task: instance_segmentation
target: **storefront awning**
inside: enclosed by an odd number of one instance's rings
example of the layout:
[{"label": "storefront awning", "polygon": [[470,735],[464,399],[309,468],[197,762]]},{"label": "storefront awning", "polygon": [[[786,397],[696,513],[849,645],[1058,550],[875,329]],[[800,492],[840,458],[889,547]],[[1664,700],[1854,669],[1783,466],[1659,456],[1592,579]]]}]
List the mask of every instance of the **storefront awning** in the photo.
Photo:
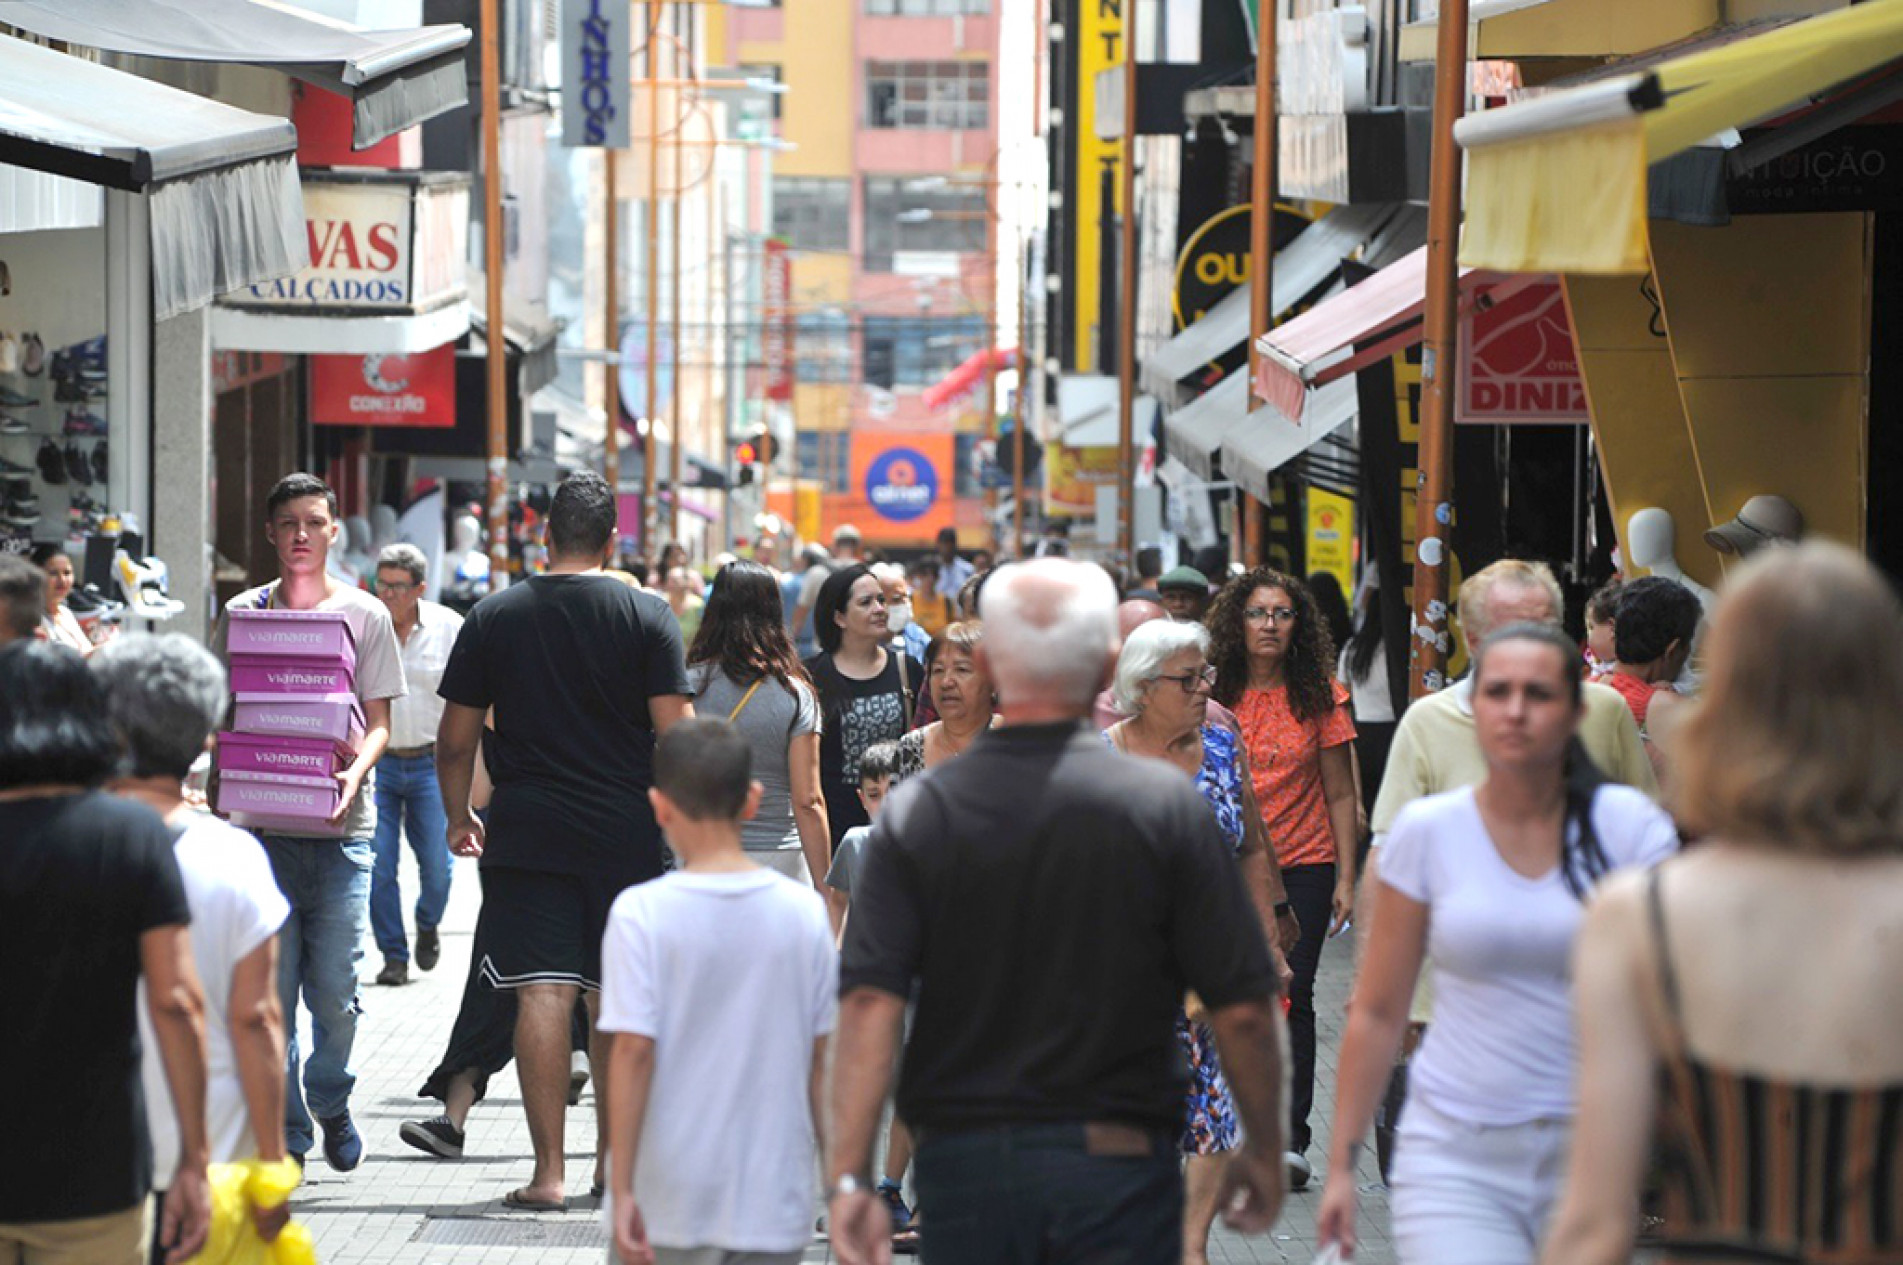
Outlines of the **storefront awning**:
[{"label": "storefront awning", "polygon": [[[504,339],[511,357],[518,362],[518,388],[525,398],[554,381],[558,373],[556,341],[566,322],[550,315],[542,305],[504,297]],[[469,328],[471,333],[469,355],[479,359],[487,355],[487,320],[477,301],[470,304]]]},{"label": "storefront awning", "polygon": [[1201,480],[1210,481],[1217,479],[1224,442],[1231,432],[1242,426],[1256,424],[1264,420],[1266,409],[1248,415],[1248,374],[1240,368],[1183,407],[1169,414],[1164,421],[1164,449]]},{"label": "storefront awning", "polygon": [[1270,502],[1269,477],[1319,443],[1358,415],[1358,396],[1355,378],[1349,376],[1335,379],[1316,391],[1301,423],[1292,422],[1272,406],[1262,407],[1224,435],[1221,450],[1221,468],[1226,475],[1263,503]]},{"label": "storefront awning", "polygon": [[51,40],[118,53],[170,60],[242,64],[278,70],[314,85],[350,97],[354,104],[353,144],[358,150],[468,101],[463,51],[472,34],[460,24],[378,32],[260,0],[0,0],[0,22]]},{"label": "storefront awning", "polygon": [[1652,67],[1471,116],[1456,126],[1456,140],[1468,151],[1467,217],[1461,258],[1465,264],[1502,270],[1608,274],[1643,274],[1649,267],[1647,228],[1648,167],[1723,134],[1776,115],[1903,57],[1903,3],[1883,2],[1858,5],[1660,62]]},{"label": "storefront awning", "polygon": [[[1710,27],[1722,20],[1721,5],[1715,0],[1475,0],[1469,11],[1469,55],[1475,60],[1618,56],[1657,47]],[[1435,60],[1438,22],[1430,19],[1403,27],[1400,42],[1400,60],[1407,62],[1430,62]]]},{"label": "storefront awning", "polygon": [[[1387,204],[1339,207],[1305,228],[1275,256],[1272,320],[1279,320],[1336,274],[1343,260],[1354,255],[1392,219],[1398,208]],[[1217,302],[1200,320],[1192,322],[1143,362],[1141,381],[1144,389],[1164,399],[1179,398],[1178,382],[1244,344],[1249,336],[1249,307],[1253,288],[1246,281]]]},{"label": "storefront awning", "polygon": [[[1117,447],[1120,442],[1120,384],[1117,378],[1105,375],[1067,375],[1058,380],[1058,413],[1062,446],[1073,448]],[[1160,404],[1152,396],[1138,395],[1133,402],[1132,428],[1134,445],[1139,450],[1151,445]]]},{"label": "storefront awning", "polygon": [[[303,206],[294,158],[296,134],[288,120],[259,115],[15,39],[0,36],[0,162],[147,196],[155,319],[162,320],[206,304],[214,295],[294,273],[309,263]],[[12,231],[4,208],[0,208],[0,232]]]}]

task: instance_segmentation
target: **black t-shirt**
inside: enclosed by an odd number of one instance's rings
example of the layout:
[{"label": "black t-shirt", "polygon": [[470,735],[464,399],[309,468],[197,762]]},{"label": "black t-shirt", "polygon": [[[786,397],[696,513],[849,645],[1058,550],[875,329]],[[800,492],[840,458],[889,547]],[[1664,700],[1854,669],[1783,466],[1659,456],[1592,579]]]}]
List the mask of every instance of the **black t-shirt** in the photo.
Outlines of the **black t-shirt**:
[{"label": "black t-shirt", "polygon": [[1213,1007],[1274,995],[1279,987],[1260,923],[1212,812],[1192,781],[1164,762],[1119,755],[1083,726],[1065,725],[1006,727],[982,733],[964,755],[898,787],[872,829],[856,877],[841,972],[841,991],[870,986],[903,998],[918,990],[914,1029],[906,1047],[898,1092],[898,1113],[915,1127],[957,1130],[1011,1123],[1119,1121],[1171,1132],[1180,1128],[1187,1073],[1173,1029],[1187,987]]},{"label": "black t-shirt", "polygon": [[879,742],[895,741],[908,731],[917,696],[925,680],[924,670],[917,660],[905,655],[901,674],[901,656],[888,648],[885,668],[878,676],[862,681],[840,674],[830,653],[822,653],[804,662],[819,695],[823,724],[820,749],[820,772],[833,844],[836,848],[847,830],[869,823],[859,796],[859,759],[867,748]]},{"label": "black t-shirt", "polygon": [[537,575],[484,599],[470,611],[446,665],[438,693],[451,703],[494,711],[493,732],[483,743],[495,789],[489,812],[483,865],[577,875],[631,884],[662,873],[660,836],[648,801],[655,737],[648,700],[658,696],[690,695],[678,623],[662,599],[601,574]]},{"label": "black t-shirt", "polygon": [[152,1162],[141,1083],[137,1011],[141,935],[152,928],[190,923],[190,916],[169,833],[157,814],[141,805],[96,791],[81,794],[0,802],[0,964],[5,964],[8,986],[0,1030],[0,1077],[9,1111],[0,1143],[0,1223],[84,1218],[120,1212],[137,1204],[151,1191]]}]

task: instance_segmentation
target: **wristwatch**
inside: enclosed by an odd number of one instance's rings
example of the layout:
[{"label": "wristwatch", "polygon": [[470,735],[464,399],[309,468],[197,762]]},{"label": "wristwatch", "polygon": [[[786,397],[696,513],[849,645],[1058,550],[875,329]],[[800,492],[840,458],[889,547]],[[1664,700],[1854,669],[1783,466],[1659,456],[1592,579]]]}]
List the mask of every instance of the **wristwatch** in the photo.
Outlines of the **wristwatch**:
[{"label": "wristwatch", "polygon": [[830,1193],[830,1198],[835,1198],[849,1196],[869,1190],[867,1182],[862,1181],[854,1174],[849,1173],[840,1176],[837,1180]]}]

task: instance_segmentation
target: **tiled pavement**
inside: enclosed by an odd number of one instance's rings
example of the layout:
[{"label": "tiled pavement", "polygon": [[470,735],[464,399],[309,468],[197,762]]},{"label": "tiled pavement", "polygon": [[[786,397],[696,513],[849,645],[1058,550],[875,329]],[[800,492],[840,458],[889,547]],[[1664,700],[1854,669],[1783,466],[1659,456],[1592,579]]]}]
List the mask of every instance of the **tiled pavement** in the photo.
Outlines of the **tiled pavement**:
[{"label": "tiled pavement", "polygon": [[[412,1096],[438,1058],[451,1025],[468,961],[479,891],[473,862],[457,861],[439,967],[398,990],[367,985],[382,961],[366,943],[362,1015],[355,1054],[360,1079],[352,1106],[366,1145],[366,1159],[348,1176],[331,1172],[316,1153],[294,1209],[316,1235],[320,1260],[329,1265],[382,1265],[387,1262],[451,1265],[561,1265],[600,1261],[606,1242],[588,1186],[592,1175],[592,1097],[569,1113],[568,1187],[577,1198],[565,1214],[523,1215],[505,1209],[499,1199],[529,1175],[531,1153],[513,1068],[492,1080],[488,1099],[474,1110],[469,1121],[467,1155],[460,1163],[430,1159],[402,1144],[396,1133],[401,1121],[434,1113],[437,1104]],[[1313,1159],[1325,1156],[1344,999],[1349,982],[1352,945],[1346,936],[1324,952],[1318,988],[1320,1031]],[[1319,1171],[1307,1192],[1290,1195],[1282,1221],[1269,1236],[1242,1238],[1218,1228],[1210,1251],[1212,1263],[1308,1263],[1314,1255],[1313,1218],[1321,1184]],[[1386,1202],[1370,1153],[1363,1161],[1362,1265],[1390,1265]],[[402,880],[407,898],[416,892],[414,869],[406,857]],[[823,1243],[816,1243],[805,1259],[813,1263],[831,1260]]]}]

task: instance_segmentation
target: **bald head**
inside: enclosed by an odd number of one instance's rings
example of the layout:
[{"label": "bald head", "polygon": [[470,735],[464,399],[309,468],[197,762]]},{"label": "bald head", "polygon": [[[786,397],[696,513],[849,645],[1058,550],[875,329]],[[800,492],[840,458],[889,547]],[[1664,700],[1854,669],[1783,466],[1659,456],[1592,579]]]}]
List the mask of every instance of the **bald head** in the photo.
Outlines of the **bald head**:
[{"label": "bald head", "polygon": [[1120,639],[1127,641],[1132,632],[1143,625],[1155,620],[1167,618],[1167,612],[1159,603],[1145,599],[1131,599],[1120,604],[1117,609],[1117,622]]},{"label": "bald head", "polygon": [[1074,709],[1080,717],[1087,712],[1109,671],[1120,645],[1115,589],[1102,569],[1057,558],[1045,558],[1001,567],[983,589],[981,611],[986,633],[982,652],[1004,706],[1054,706]]}]

